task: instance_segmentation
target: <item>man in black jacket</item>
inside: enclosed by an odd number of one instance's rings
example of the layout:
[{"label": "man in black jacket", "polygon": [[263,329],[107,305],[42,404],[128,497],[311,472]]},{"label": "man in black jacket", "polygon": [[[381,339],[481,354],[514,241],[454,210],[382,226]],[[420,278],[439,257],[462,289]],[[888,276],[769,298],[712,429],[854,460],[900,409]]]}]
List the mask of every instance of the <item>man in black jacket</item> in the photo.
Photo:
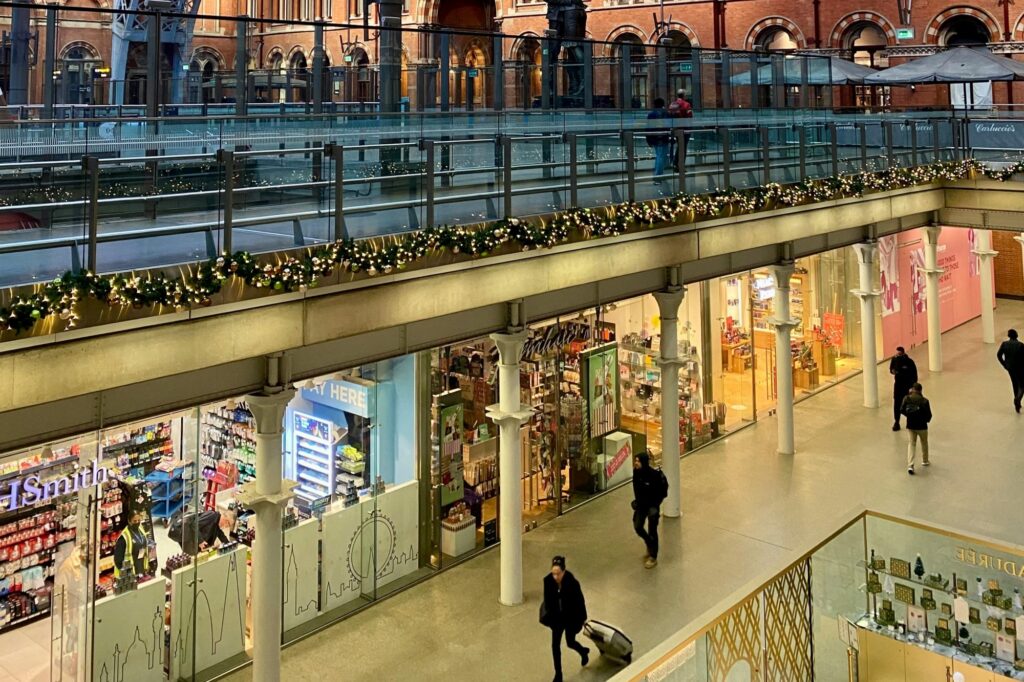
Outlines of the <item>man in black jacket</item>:
[{"label": "man in black jacket", "polygon": [[923,395],[923,386],[919,383],[915,383],[911,388],[909,394],[905,397],[901,406],[901,412],[907,417],[907,429],[910,435],[908,450],[908,475],[915,475],[916,441],[921,440],[923,466],[929,466],[928,425],[932,418],[930,403]]},{"label": "man in black jacket", "polygon": [[633,488],[634,492],[633,511],[633,523],[636,534],[644,540],[647,550],[645,557],[645,568],[652,568],[657,565],[659,542],[657,531],[660,517],[660,506],[667,495],[667,482],[662,472],[651,467],[649,452],[645,451],[637,455],[634,462]]},{"label": "man in black jacket", "polygon": [[1010,376],[1013,392],[1013,403],[1017,413],[1021,413],[1022,399],[1024,395],[1024,343],[1018,340],[1018,333],[1014,328],[1007,331],[1008,339],[1002,343],[997,353],[997,359]]},{"label": "man in black jacket", "polygon": [[573,574],[566,569],[565,556],[555,556],[552,560],[552,569],[543,581],[543,599],[540,612],[540,623],[552,629],[552,653],[555,672],[554,682],[562,682],[561,649],[561,640],[564,633],[568,647],[576,651],[581,656],[581,665],[585,667],[589,661],[589,649],[576,641],[575,637],[582,629],[588,617],[584,596],[580,584]]},{"label": "man in black jacket", "polygon": [[891,358],[889,370],[894,379],[893,396],[893,412],[894,418],[893,431],[900,431],[901,407],[904,399],[908,394],[911,388],[918,380],[918,375],[916,365],[912,359],[906,354],[903,347],[899,346],[896,350],[896,354]]}]

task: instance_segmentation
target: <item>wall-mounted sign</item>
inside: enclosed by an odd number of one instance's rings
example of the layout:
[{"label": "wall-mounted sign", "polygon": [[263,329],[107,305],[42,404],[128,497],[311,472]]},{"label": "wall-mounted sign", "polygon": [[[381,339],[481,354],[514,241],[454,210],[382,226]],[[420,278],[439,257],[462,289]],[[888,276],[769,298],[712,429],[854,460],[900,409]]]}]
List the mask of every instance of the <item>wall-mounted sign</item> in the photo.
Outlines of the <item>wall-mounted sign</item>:
[{"label": "wall-mounted sign", "polygon": [[68,495],[83,489],[93,487],[108,480],[110,476],[107,468],[100,466],[99,459],[94,459],[92,463],[78,470],[70,475],[44,480],[45,471],[12,479],[9,484],[9,489],[6,493],[8,500],[7,511],[44,503],[53,498]]},{"label": "wall-mounted sign", "polygon": [[896,34],[897,40],[910,40],[914,39],[915,33],[914,28],[897,28]]},{"label": "wall-mounted sign", "polygon": [[454,391],[442,397],[442,404],[439,409],[438,439],[440,444],[439,480],[440,486],[441,506],[446,507],[464,498],[465,494],[464,485],[463,435],[464,421],[464,406],[460,392]]},{"label": "wall-mounted sign", "polygon": [[617,345],[613,343],[585,352],[580,358],[586,360],[587,371],[586,377],[586,398],[589,409],[590,435],[594,439],[618,428],[618,380]]},{"label": "wall-mounted sign", "polygon": [[302,397],[316,403],[328,406],[344,412],[364,417],[372,417],[374,410],[372,384],[364,384],[341,380],[329,380],[311,387],[305,387],[301,389]]}]

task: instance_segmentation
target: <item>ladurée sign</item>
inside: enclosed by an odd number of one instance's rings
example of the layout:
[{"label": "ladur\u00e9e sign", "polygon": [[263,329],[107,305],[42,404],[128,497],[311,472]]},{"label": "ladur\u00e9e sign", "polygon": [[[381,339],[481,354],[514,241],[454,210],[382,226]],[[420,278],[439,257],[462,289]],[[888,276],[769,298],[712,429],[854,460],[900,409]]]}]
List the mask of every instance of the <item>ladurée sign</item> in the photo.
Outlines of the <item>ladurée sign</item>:
[{"label": "ladur\u00e9e sign", "polygon": [[44,480],[45,472],[36,473],[12,479],[3,495],[8,498],[7,510],[11,511],[19,508],[42,504],[53,498],[70,494],[86,488],[90,488],[108,480],[110,476],[107,468],[100,466],[99,459],[94,459],[91,463],[77,470],[71,475]]}]

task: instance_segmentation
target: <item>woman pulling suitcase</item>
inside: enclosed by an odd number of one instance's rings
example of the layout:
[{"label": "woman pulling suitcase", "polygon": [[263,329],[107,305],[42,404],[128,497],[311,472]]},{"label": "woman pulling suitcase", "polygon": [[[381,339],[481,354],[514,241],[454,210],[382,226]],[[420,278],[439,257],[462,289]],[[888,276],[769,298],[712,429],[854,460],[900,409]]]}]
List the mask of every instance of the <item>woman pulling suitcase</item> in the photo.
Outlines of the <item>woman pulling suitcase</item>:
[{"label": "woman pulling suitcase", "polygon": [[552,629],[552,654],[555,673],[554,682],[562,682],[561,651],[561,641],[564,632],[567,645],[581,655],[581,665],[586,666],[589,661],[589,649],[576,641],[576,636],[582,629],[587,620],[587,610],[580,583],[566,568],[565,557],[556,555],[552,560],[551,572],[543,579],[543,600],[540,607],[540,623]]}]

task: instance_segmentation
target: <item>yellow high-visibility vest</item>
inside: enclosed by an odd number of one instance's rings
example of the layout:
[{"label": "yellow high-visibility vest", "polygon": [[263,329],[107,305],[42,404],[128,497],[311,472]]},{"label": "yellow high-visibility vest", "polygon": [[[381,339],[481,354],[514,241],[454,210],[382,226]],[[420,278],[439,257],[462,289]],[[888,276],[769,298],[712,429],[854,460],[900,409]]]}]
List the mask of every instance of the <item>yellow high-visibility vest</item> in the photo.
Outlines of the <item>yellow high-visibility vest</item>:
[{"label": "yellow high-visibility vest", "polygon": [[[134,570],[133,538],[129,527],[127,525],[122,531],[121,536],[125,541],[125,556],[129,561]],[[148,546],[143,555],[143,571],[148,574],[149,568]],[[114,572],[115,579],[121,577],[121,567],[115,561]]]}]

